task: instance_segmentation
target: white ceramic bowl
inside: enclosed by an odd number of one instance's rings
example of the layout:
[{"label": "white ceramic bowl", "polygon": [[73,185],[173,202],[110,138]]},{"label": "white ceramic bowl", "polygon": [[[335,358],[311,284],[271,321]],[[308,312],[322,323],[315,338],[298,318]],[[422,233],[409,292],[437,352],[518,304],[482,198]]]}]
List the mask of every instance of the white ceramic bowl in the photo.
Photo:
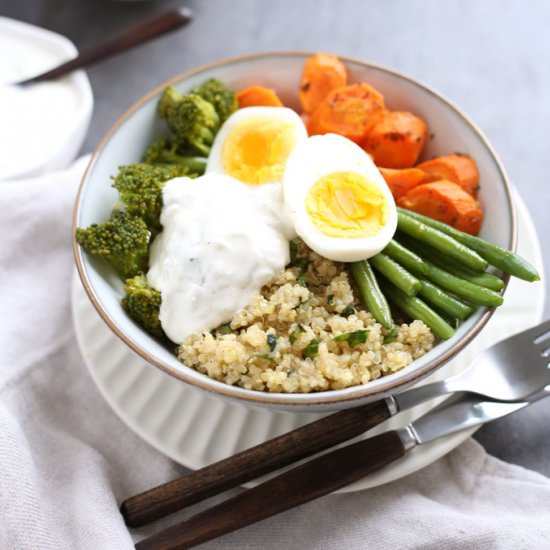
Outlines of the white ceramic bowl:
[{"label": "white ceramic bowl", "polygon": [[[242,400],[253,405],[296,411],[327,411],[356,406],[387,394],[400,391],[432,372],[459,352],[481,329],[493,313],[481,307],[460,327],[454,337],[437,345],[433,350],[401,371],[360,386],[337,390],[307,394],[263,393],[221,383],[180,363],[171,351],[158,343],[129,319],[121,308],[122,284],[113,272],[103,262],[84,254],[74,240],[75,261],[84,287],[95,308],[111,329],[133,350],[150,363],[182,381],[224,397]],[[368,81],[383,93],[389,108],[412,111],[428,122],[433,138],[426,147],[425,157],[454,152],[469,153],[475,158],[479,168],[481,186],[480,199],[486,212],[481,236],[504,247],[515,249],[516,225],[509,183],[501,165],[487,140],[476,126],[452,104],[430,89],[410,78],[391,70],[353,59],[342,58],[348,68],[352,81]],[[103,139],[95,152],[81,184],[74,211],[73,228],[103,221],[109,214],[118,194],[110,185],[110,179],[119,165],[138,161],[144,150],[162,128],[155,111],[158,96],[168,83],[164,83],[141,99],[122,115]],[[303,63],[309,52],[283,52],[252,55],[229,59],[190,71],[168,82],[185,91],[211,77],[219,78],[235,89],[254,83],[275,87],[286,105],[298,107],[297,94]]]},{"label": "white ceramic bowl", "polygon": [[[79,151],[85,138],[89,125],[93,108],[93,99],[92,90],[88,79],[84,71],[76,71],[65,77],[65,81],[73,90],[77,99],[77,108],[73,119],[67,132],[58,136],[54,143],[49,142],[48,153],[30,160],[25,165],[18,169],[0,173],[0,180],[9,180],[38,175],[45,172],[64,168],[75,158]],[[45,62],[42,72],[77,56],[78,52],[74,44],[64,36],[32,25],[0,16],[0,35],[6,44],[11,40],[23,43],[28,46],[29,52],[35,47],[41,60]],[[35,75],[26,73],[23,59],[21,70],[24,79]],[[10,50],[1,54],[9,56]]]}]

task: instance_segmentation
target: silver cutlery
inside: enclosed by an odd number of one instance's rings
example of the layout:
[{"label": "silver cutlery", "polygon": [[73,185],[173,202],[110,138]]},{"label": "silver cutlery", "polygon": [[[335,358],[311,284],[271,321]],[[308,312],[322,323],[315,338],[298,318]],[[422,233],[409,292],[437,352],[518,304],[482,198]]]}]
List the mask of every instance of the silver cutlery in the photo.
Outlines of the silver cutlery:
[{"label": "silver cutlery", "polygon": [[[396,414],[428,400],[455,392],[469,392],[477,395],[476,399],[482,403],[490,400],[511,401],[521,401],[550,384],[550,320],[506,339],[484,351],[471,366],[460,374],[446,380],[425,385],[374,402],[357,408],[344,410],[323,418],[210,465],[129,498],[122,503],[121,511],[127,524],[134,527],[143,525],[209,497],[257,478],[358,436]],[[409,437],[409,445],[414,441]]]},{"label": "silver cutlery", "polygon": [[455,433],[465,429],[475,427],[515,412],[549,395],[550,386],[523,402],[502,402],[488,401],[471,393],[449,398],[447,402],[399,430],[389,431],[365,440],[332,451],[283,473],[261,484],[198,514],[185,521],[168,528],[136,544],[137,550],[172,550],[188,548],[241,528],[337,490],[393,462],[415,447]]}]

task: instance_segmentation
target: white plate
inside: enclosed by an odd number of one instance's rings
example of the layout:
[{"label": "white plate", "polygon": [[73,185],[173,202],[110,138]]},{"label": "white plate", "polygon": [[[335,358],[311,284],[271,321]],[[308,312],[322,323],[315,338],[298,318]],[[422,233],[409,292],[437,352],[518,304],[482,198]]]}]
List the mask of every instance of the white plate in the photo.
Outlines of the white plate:
[{"label": "white plate", "polygon": [[[78,341],[84,359],[96,384],[106,400],[125,423],[152,446],[175,461],[192,469],[197,469],[311,421],[323,415],[273,412],[226,401],[190,386],[165,374],[132,353],[108,328],[98,315],[89,301],[75,272],[72,288],[73,317]],[[423,383],[447,377],[464,369],[480,351],[499,340],[541,321],[544,302],[544,283],[533,284],[512,280],[506,294],[505,304],[496,312],[486,327],[456,359],[445,365]],[[339,492],[355,491],[380,485],[400,478],[428,465],[457,446],[476,430],[468,430],[416,448],[404,457],[376,473],[345,488]],[[542,274],[543,266],[538,239],[528,211],[517,197],[519,231],[518,252],[534,264]],[[371,436],[383,429],[402,427],[437,404],[432,401],[396,416],[367,434]]]},{"label": "white plate", "polygon": [[[51,133],[47,147],[44,147],[42,155],[36,155],[22,167],[12,171],[0,173],[0,180],[10,180],[34,176],[66,167],[75,159],[86,136],[90,122],[93,108],[93,95],[91,85],[84,70],[77,70],[62,79],[72,90],[77,102],[71,122],[64,134]],[[48,30],[13,19],[0,16],[0,35],[6,43],[26,45],[28,54],[15,62],[10,56],[14,52],[6,51],[1,52],[7,67],[13,66],[17,67],[18,79],[30,78],[79,55],[76,46],[66,37]],[[41,70],[32,69],[37,62]]]}]

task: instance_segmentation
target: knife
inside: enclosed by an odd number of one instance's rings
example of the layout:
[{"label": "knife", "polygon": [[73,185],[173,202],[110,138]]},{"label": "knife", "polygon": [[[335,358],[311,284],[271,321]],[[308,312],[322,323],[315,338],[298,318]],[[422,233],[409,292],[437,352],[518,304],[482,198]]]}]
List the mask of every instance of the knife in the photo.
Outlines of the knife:
[{"label": "knife", "polygon": [[524,408],[550,394],[550,385],[536,393],[523,402],[507,403],[487,400],[471,394],[464,394],[451,397],[438,407],[401,429],[387,432],[329,452],[287,471],[182,522],[166,529],[136,544],[137,550],[171,550],[189,548],[269,517],[337,490],[358,480],[398,459],[415,447],[469,428],[476,427]]}]

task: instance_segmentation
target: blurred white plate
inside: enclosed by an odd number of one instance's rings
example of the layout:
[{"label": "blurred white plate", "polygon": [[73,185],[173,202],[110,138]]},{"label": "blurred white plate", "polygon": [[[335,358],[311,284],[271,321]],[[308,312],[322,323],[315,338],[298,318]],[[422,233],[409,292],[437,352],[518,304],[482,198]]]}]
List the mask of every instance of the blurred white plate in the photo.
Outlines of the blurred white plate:
[{"label": "blurred white plate", "polygon": [[[112,333],[96,312],[87,297],[75,272],[72,288],[73,317],[78,341],[84,359],[96,384],[106,400],[125,423],[152,446],[175,461],[192,469],[197,469],[311,421],[323,415],[279,412],[250,408],[209,395],[178,380],[147,364]],[[512,279],[506,294],[505,304],[496,312],[486,327],[458,357],[445,365],[423,383],[447,377],[464,369],[479,352],[499,340],[539,322],[542,317],[545,293],[545,282],[532,284]],[[398,479],[430,464],[457,446],[476,430],[468,430],[416,448],[404,457],[376,473],[339,491],[350,492],[377,486]],[[518,214],[518,252],[536,266],[542,274],[543,266],[538,239],[528,211],[516,195]],[[379,431],[401,427],[436,405],[438,401],[431,401],[391,419],[367,434],[372,436]]]},{"label": "blurred white plate", "polygon": [[[76,100],[76,106],[73,118],[67,126],[67,132],[61,133],[51,132],[48,144],[44,147],[42,155],[37,155],[19,168],[8,171],[0,172],[0,180],[9,180],[38,175],[45,172],[61,169],[67,166],[76,158],[84,140],[89,126],[93,108],[93,96],[91,86],[86,74],[82,69],[65,76],[63,81],[71,88]],[[4,51],[0,53],[4,58],[4,65],[16,67],[18,80],[34,76],[77,56],[78,52],[76,47],[68,38],[48,30],[12,19],[0,16],[0,34],[4,43],[19,44],[20,48],[14,51],[19,51],[22,47],[27,53],[25,58],[14,60],[9,57],[14,52]]]}]

